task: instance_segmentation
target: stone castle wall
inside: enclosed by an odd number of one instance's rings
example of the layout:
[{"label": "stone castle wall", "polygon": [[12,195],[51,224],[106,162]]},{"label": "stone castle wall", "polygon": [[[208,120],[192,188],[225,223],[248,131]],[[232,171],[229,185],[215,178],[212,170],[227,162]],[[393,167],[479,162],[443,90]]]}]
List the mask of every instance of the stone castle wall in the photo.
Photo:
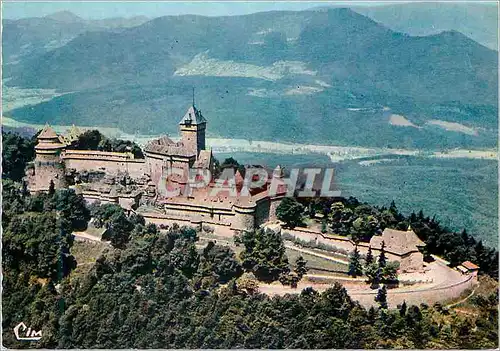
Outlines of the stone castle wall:
[{"label": "stone castle wall", "polygon": [[241,212],[237,210],[233,218],[232,225],[235,229],[242,230],[253,230],[255,227],[255,213],[253,212],[245,211]]},{"label": "stone castle wall", "polygon": [[[287,233],[298,239],[308,242],[314,242],[317,244],[323,244],[349,253],[353,251],[357,245],[348,237],[326,234],[317,231],[312,229],[295,227],[293,230],[283,230],[282,232]],[[402,257],[386,250],[385,254],[389,261],[398,261],[401,265],[401,269],[405,270],[416,265],[418,263],[423,261],[423,255],[419,252],[413,252],[410,254]],[[359,242],[357,248],[361,255],[365,255],[368,253],[369,243]],[[380,250],[376,248],[372,248],[372,253],[375,257],[379,254]]]},{"label": "stone castle wall", "polygon": [[51,179],[54,183],[55,190],[56,189],[66,188],[65,175],[65,165],[57,154],[37,154],[34,162],[35,172],[34,176],[35,182],[35,187],[37,191],[41,190],[45,191],[49,189]]},{"label": "stone castle wall", "polygon": [[276,211],[281,202],[283,198],[284,197],[275,197],[270,199],[269,219],[270,221],[274,221],[277,220],[276,213]]},{"label": "stone castle wall", "polygon": [[270,210],[271,202],[268,200],[270,199],[266,199],[258,202],[255,211],[255,226],[257,227],[268,221],[270,216]]},{"label": "stone castle wall", "polygon": [[105,152],[97,151],[66,150],[61,156],[64,161],[67,169],[74,169],[79,172],[84,171],[102,171],[108,174],[115,175],[119,172],[126,172],[133,178],[139,178],[148,173],[147,165],[145,159],[137,159],[131,158],[130,154],[126,153]]},{"label": "stone castle wall", "polygon": [[155,185],[158,184],[166,169],[170,167],[187,170],[190,165],[190,161],[187,157],[185,160],[181,159],[173,159],[159,155],[147,154],[146,159],[148,174],[150,174],[151,180]]}]

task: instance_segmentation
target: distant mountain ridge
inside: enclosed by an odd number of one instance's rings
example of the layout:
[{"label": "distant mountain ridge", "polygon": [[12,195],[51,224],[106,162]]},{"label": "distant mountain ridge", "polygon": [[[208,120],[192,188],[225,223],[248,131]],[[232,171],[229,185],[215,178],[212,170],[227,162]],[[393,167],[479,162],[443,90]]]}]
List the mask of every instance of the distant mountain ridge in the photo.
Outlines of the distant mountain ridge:
[{"label": "distant mountain ridge", "polygon": [[[217,135],[261,139],[304,141],[316,140],[320,143],[360,143],[365,145],[418,147],[491,146],[496,144],[498,85],[498,52],[485,47],[456,31],[448,31],[428,36],[416,37],[394,31],[352,10],[341,8],[322,11],[278,11],[231,17],[175,16],[160,17],[136,26],[118,30],[86,31],[64,45],[43,53],[24,58],[17,64],[5,66],[4,76],[9,78],[7,85],[28,88],[48,88],[73,92],[50,101],[12,111],[11,117],[25,121],[40,120],[63,124],[78,118],[79,124],[117,126],[129,132],[150,133],[170,132],[188,102],[192,85],[196,87],[198,99]],[[389,124],[390,113],[405,115],[417,127],[432,119],[463,123],[470,127],[482,128],[478,136],[462,135],[433,128],[399,127]],[[136,124],[137,115],[143,115],[143,123]],[[379,136],[371,135],[375,127],[379,130]]]},{"label": "distant mountain ridge", "polygon": [[498,2],[433,2],[429,3],[408,3],[373,6],[353,6],[352,10],[369,17],[393,30],[407,33],[416,36],[436,34],[440,32],[454,30],[459,32],[487,47],[498,51]]},{"label": "distant mountain ridge", "polygon": [[112,18],[100,20],[86,20],[69,11],[61,11],[43,17],[25,18],[16,20],[2,19],[3,29],[3,42],[2,46],[4,63],[8,64],[17,63],[21,58],[44,53],[66,44],[79,35],[88,31],[96,31],[117,30],[121,28],[127,28],[139,25],[149,20],[146,16],[137,16],[129,18]]}]

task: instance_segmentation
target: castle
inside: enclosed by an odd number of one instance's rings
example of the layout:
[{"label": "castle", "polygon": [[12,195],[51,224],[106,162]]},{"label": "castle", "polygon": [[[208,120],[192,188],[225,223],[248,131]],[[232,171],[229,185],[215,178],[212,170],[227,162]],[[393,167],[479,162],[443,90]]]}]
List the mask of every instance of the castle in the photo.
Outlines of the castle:
[{"label": "castle", "polygon": [[[179,122],[180,140],[176,141],[166,136],[148,142],[143,149],[144,158],[135,158],[131,152],[110,152],[90,150],[74,150],[69,147],[70,141],[75,138],[66,138],[56,133],[50,126],[46,126],[38,136],[38,142],[35,148],[34,166],[27,171],[28,188],[31,192],[48,191],[52,184],[55,189],[72,188],[89,202],[112,203],[118,204],[127,210],[141,213],[148,221],[158,224],[167,224],[176,223],[198,225],[209,224],[225,226],[232,230],[250,230],[269,220],[274,219],[277,206],[286,193],[286,187],[279,185],[277,192],[269,193],[270,181],[246,194],[241,193],[243,178],[240,173],[236,172],[236,183],[237,195],[226,190],[213,195],[213,181],[200,188],[192,189],[187,185],[188,171],[192,169],[214,171],[214,158],[211,150],[206,148],[205,135],[207,121],[193,103]],[[271,179],[279,182],[283,175],[280,167],[271,173]],[[178,192],[181,196],[164,196],[159,187]],[[184,170],[184,174],[170,173],[174,168]]]}]

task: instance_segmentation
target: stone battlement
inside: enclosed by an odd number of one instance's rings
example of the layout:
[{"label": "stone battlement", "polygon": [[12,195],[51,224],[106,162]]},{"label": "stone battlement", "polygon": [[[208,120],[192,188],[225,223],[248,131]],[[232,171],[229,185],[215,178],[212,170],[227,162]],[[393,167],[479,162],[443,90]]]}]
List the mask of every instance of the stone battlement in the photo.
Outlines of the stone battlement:
[{"label": "stone battlement", "polygon": [[66,150],[62,153],[61,158],[66,160],[68,159],[91,160],[113,161],[122,162],[137,162],[142,163],[146,162],[145,159],[136,159],[132,153],[128,152],[123,153],[119,152],[96,151],[94,150]]},{"label": "stone battlement", "polygon": [[[144,159],[136,159],[131,152],[114,152],[91,150],[69,150],[66,141],[47,125],[39,135],[33,172],[29,186],[30,191],[47,191],[53,181],[55,189],[66,188],[75,185],[81,185],[79,191],[88,202],[115,203],[129,210],[134,210],[144,204],[158,206],[166,218],[155,218],[156,222],[169,221],[173,218],[177,218],[229,225],[236,230],[252,230],[258,225],[275,216],[275,210],[282,197],[270,196],[266,191],[248,198],[225,198],[210,199],[203,190],[187,198],[174,197],[163,199],[159,194],[166,174],[174,168],[186,171],[193,168],[210,171],[213,175],[214,163],[212,152],[205,149],[205,132],[207,121],[193,103],[189,108],[179,124],[180,140],[175,141],[166,136],[148,142],[143,149]],[[125,183],[135,184],[137,191],[132,194],[121,193],[118,188]],[[168,187],[183,186],[170,175]],[[105,179],[87,176],[92,172],[101,174]],[[113,178],[120,178],[119,182],[109,181]],[[76,130],[71,139],[78,138]],[[124,173],[128,180],[122,180]]]}]

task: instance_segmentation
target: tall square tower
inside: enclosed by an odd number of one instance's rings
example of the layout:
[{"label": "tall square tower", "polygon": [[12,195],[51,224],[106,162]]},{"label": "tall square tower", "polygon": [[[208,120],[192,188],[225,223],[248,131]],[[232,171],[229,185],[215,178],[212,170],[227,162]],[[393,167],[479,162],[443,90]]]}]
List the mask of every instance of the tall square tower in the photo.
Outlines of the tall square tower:
[{"label": "tall square tower", "polygon": [[205,150],[206,146],[205,141],[205,133],[207,121],[202,115],[200,110],[197,109],[194,104],[189,107],[186,113],[182,119],[179,123],[181,136],[181,140],[187,150],[191,151],[196,154],[196,157],[198,157],[200,151]]}]

